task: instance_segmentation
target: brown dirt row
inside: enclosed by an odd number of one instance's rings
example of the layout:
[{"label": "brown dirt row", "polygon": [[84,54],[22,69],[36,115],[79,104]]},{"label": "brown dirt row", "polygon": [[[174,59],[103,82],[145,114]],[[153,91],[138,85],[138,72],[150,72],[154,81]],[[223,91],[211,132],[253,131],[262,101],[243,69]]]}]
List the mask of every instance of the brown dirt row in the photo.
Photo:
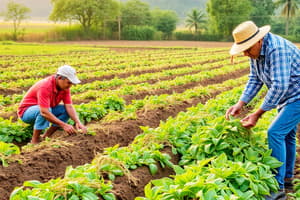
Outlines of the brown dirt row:
[{"label": "brown dirt row", "polygon": [[17,93],[21,93],[20,92],[19,90],[9,89],[4,88],[0,88],[0,94],[4,96],[12,95]]},{"label": "brown dirt row", "polygon": [[[95,152],[102,152],[104,148],[113,146],[117,144],[121,146],[126,146],[139,134],[143,131],[138,127],[143,126],[155,127],[159,126],[160,121],[164,121],[170,116],[174,117],[180,112],[185,110],[189,107],[196,105],[200,102],[202,103],[206,102],[209,98],[213,98],[219,93],[232,88],[228,88],[223,88],[222,91],[217,91],[209,97],[194,98],[192,101],[185,101],[178,105],[172,105],[145,112],[146,111],[138,111],[136,120],[119,121],[103,124],[100,122],[96,122],[93,124],[88,125],[94,128],[97,134],[93,136],[80,135],[62,136],[62,140],[72,143],[74,146],[62,148],[42,148],[30,153],[22,153],[21,155],[23,163],[12,163],[7,167],[0,167],[0,187],[1,200],[6,200],[15,186],[20,186],[25,180],[37,180],[45,182],[53,178],[64,176],[65,168],[70,165],[74,167],[90,162],[94,158]],[[228,74],[227,79],[232,78],[232,75]]]}]

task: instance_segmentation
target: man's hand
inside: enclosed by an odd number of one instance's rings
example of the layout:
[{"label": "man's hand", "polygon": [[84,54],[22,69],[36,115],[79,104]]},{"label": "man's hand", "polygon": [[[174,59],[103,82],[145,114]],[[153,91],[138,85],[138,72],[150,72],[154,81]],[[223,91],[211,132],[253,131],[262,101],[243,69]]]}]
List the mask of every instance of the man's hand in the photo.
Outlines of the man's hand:
[{"label": "man's hand", "polygon": [[258,116],[254,114],[251,114],[247,116],[241,120],[241,122],[242,126],[248,129],[250,129],[255,126],[259,118]]},{"label": "man's hand", "polygon": [[75,126],[77,130],[81,130],[82,132],[82,133],[86,134],[87,133],[87,129],[84,125],[80,123],[76,123]]},{"label": "man's hand", "polygon": [[75,128],[71,125],[65,123],[62,127],[64,131],[68,133],[69,134],[75,134],[76,132]]},{"label": "man's hand", "polygon": [[226,115],[225,116],[228,121],[231,114],[231,116],[235,116],[239,114],[240,114],[242,108],[245,103],[241,101],[239,101],[239,102],[235,104],[235,105],[231,107],[226,111]]},{"label": "man's hand", "polygon": [[242,126],[249,129],[255,126],[260,117],[262,116],[265,111],[261,109],[258,109],[256,112],[251,114],[247,116],[241,120]]},{"label": "man's hand", "polygon": [[72,104],[65,104],[65,109],[66,107],[67,112],[72,120],[75,122],[75,128],[76,128],[75,132],[78,132],[79,131],[85,134],[86,132],[87,134],[87,128],[82,124],[81,123],[79,119],[75,110],[75,109]]}]

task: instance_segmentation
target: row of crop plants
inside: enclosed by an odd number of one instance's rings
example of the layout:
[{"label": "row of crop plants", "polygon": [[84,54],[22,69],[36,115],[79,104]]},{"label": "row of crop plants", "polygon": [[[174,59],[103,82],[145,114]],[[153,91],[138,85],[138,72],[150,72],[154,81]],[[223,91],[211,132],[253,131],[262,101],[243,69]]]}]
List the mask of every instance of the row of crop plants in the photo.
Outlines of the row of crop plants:
[{"label": "row of crop plants", "polygon": [[[142,64],[136,63],[136,61],[132,62],[128,61],[122,64],[118,64],[114,67],[112,64],[107,67],[103,66],[104,65],[92,66],[88,65],[86,70],[82,71],[78,75],[80,79],[89,79],[104,76],[114,75],[127,73],[131,73],[148,70],[158,70],[165,67],[169,68],[171,64],[174,66],[179,65],[183,65],[187,63],[200,63],[207,62],[210,60],[218,60],[228,58],[227,54],[222,55],[208,56],[202,56],[196,55],[192,57],[178,59],[166,60],[156,60],[151,62],[147,61],[142,61]],[[0,84],[0,88],[11,89],[18,89],[30,86],[31,85],[38,80],[47,75],[50,75],[55,73],[58,66],[65,64],[65,61],[58,65],[45,67],[43,67],[36,71],[32,70],[30,65],[29,70],[17,73],[17,72],[9,70],[0,74],[1,80],[4,80]],[[73,63],[66,63],[75,67],[84,68],[84,67],[80,65],[78,60],[74,60]],[[144,63],[147,62],[147,64]]]},{"label": "row of crop plants", "polygon": [[[179,147],[179,152],[182,156],[179,164],[185,167],[175,167],[176,174],[169,178],[151,181],[145,188],[145,197],[135,198],[139,200],[158,199],[184,199],[188,198],[207,199],[259,199],[263,200],[270,192],[278,190],[278,184],[274,178],[272,173],[281,163],[271,156],[271,151],[267,149],[266,140],[266,130],[270,122],[274,117],[275,113],[271,112],[264,116],[254,130],[249,130],[242,127],[238,120],[225,121],[224,114],[227,108],[235,103],[241,93],[242,88],[237,88],[235,93],[231,91],[223,96],[219,101],[213,101],[208,103],[200,113],[192,114],[197,115],[202,114],[205,118],[193,125],[192,133],[188,132],[188,134],[181,137],[180,132],[184,133],[187,127],[181,128],[182,124],[171,123],[165,125],[176,124],[170,128],[176,135],[175,140],[172,140],[171,144]],[[191,130],[189,126],[187,130]]]},{"label": "row of crop plants", "polygon": [[[140,166],[147,165],[151,173],[155,174],[158,169],[157,165],[172,167],[176,173],[175,177],[152,181],[145,187],[145,197],[140,197],[136,199],[185,199],[189,198],[210,199],[264,199],[264,195],[277,190],[278,186],[272,174],[272,170],[282,164],[272,158],[265,142],[264,131],[269,122],[270,116],[265,115],[264,121],[251,132],[241,127],[237,120],[225,121],[224,112],[229,106],[233,105],[240,95],[243,87],[239,87],[228,92],[224,92],[216,98],[209,101],[204,105],[200,104],[196,107],[191,108],[186,112],[182,112],[175,118],[170,118],[155,129],[144,127],[144,133],[136,137],[132,144],[127,147],[116,147],[107,148],[103,154],[95,157],[92,163],[74,168],[68,166],[64,178],[53,179],[46,183],[41,183],[37,181],[26,181],[23,186],[15,189],[10,199],[26,199],[30,198],[57,199],[98,199],[98,195],[105,199],[115,199],[112,188],[112,182],[104,180],[103,175],[108,174],[109,179],[114,180],[115,176],[126,175],[130,178],[130,169],[135,169]],[[182,155],[179,164],[170,162],[170,155],[160,152],[164,148],[171,145],[173,153]],[[228,81],[229,82],[232,86],[232,81]],[[257,97],[254,102],[258,101]]]},{"label": "row of crop plants", "polygon": [[[70,89],[73,95],[79,92],[83,92],[89,90],[93,90],[108,89],[112,87],[115,87],[126,84],[129,85],[140,83],[152,80],[160,80],[175,75],[179,76],[183,74],[192,73],[211,70],[220,67],[230,65],[227,60],[221,61],[199,65],[195,65],[172,69],[165,69],[157,72],[149,73],[145,73],[138,75],[125,78],[120,78],[116,77],[110,80],[94,81],[90,83],[76,85]],[[0,95],[0,104],[2,106],[11,104],[18,103],[24,94],[14,94],[12,95]],[[237,63],[238,62],[243,62],[243,60],[238,59]]]},{"label": "row of crop plants", "polygon": [[[201,54],[210,54],[216,52],[221,53],[228,50],[227,49],[215,48],[208,49],[194,48],[188,48],[182,49],[174,48],[170,49],[170,48],[152,50],[132,51],[128,53],[124,52],[120,53],[106,48],[90,47],[88,48],[82,48],[82,50],[76,50],[63,53],[59,54],[35,55],[29,56],[22,56],[2,55],[2,58],[0,62],[0,66],[5,67],[9,66],[16,70],[23,70],[22,63],[27,63],[32,65],[33,69],[36,69],[43,64],[59,64],[62,60],[66,62],[73,62],[74,58],[80,60],[82,64],[96,65],[103,64],[103,65],[112,64],[123,63],[134,58],[138,60],[145,60],[147,57],[147,60],[160,59],[165,59],[169,57],[181,57],[185,56],[187,57],[196,53]],[[3,67],[0,72],[4,72]],[[2,54],[6,53],[4,50]],[[178,52],[182,52],[179,55]]]},{"label": "row of crop plants", "polygon": [[[170,96],[166,95],[154,96],[149,98],[145,98],[145,100],[141,100],[137,101],[135,105],[129,107],[125,107],[123,114],[118,113],[118,117],[123,118],[128,118],[128,115],[131,115],[131,117],[134,115],[136,110],[144,107],[148,107],[148,108],[162,105],[180,103],[180,101],[189,100],[187,99],[191,98],[204,95],[208,95],[213,92],[217,89],[220,89],[226,87],[226,85],[232,85],[232,83],[224,85],[220,84],[213,86],[209,88],[199,87],[195,90],[188,90],[182,94],[174,94]],[[1,120],[0,126],[0,130],[7,135],[2,135],[1,139],[5,141],[11,141],[13,140],[18,141],[22,141],[29,137],[30,137],[30,128],[28,129],[24,128],[22,124],[15,123],[11,123],[11,121],[7,120]],[[99,105],[94,105],[94,107],[86,109],[92,112],[90,116],[97,115],[102,112],[106,110],[116,110],[121,109],[125,102],[120,101],[116,101],[113,99],[108,98],[106,102],[99,103],[103,106],[99,109]],[[5,151],[3,159],[6,159],[10,153],[19,153],[19,151],[13,151]],[[240,84],[241,79],[235,82],[235,84]],[[7,144],[6,146],[11,146],[11,144]],[[245,80],[245,77],[242,79]],[[2,163],[6,163],[5,161]],[[101,108],[106,107],[103,109]],[[85,111],[82,112],[85,113]]]},{"label": "row of crop plants", "polygon": [[[73,94],[78,92],[87,91],[76,95],[73,99],[78,101],[86,99],[96,98],[100,96],[104,96],[108,95],[112,93],[122,95],[131,95],[136,94],[143,91],[152,91],[158,89],[164,89],[169,88],[172,86],[186,84],[190,82],[199,81],[219,75],[234,71],[241,68],[246,68],[246,65],[241,64],[234,67],[230,65],[217,69],[211,71],[207,71],[212,67],[206,66],[197,65],[190,68],[169,71],[165,71],[151,74],[151,73],[129,78],[121,79],[117,78],[107,81],[96,81],[90,84],[85,84],[77,86],[71,89]],[[0,104],[5,105],[4,112],[14,111],[16,109],[16,105],[6,106],[11,103],[17,103],[21,99],[23,95],[12,95],[10,99],[8,96],[0,98]],[[192,75],[187,75],[181,76],[171,80],[160,81],[154,84],[143,83],[143,81],[154,79],[161,79],[161,77],[167,77],[170,75],[181,75],[178,73],[193,72],[195,70],[201,71]],[[107,88],[119,86],[120,85],[124,85],[118,89],[112,90],[107,90]],[[131,85],[129,84],[140,83],[141,84]]]},{"label": "row of crop plants", "polygon": [[[108,95],[102,99],[104,101],[95,101],[99,104],[92,105],[85,110],[84,109],[82,113],[86,114],[86,111],[92,110],[92,112],[88,114],[86,118],[82,119],[88,121],[94,118],[90,116],[96,116],[101,112],[108,116],[111,113],[115,110],[120,111],[118,110],[123,110],[123,112],[117,112],[117,115],[114,115],[120,118],[123,119],[129,116],[131,117],[135,114],[137,109],[146,108],[146,109],[156,105],[160,105],[177,102],[184,101],[187,96],[190,98],[194,97],[198,95],[208,94],[213,91],[217,88],[222,88],[222,85],[218,85],[215,89],[214,86],[208,89],[199,88],[199,90],[186,92],[184,95],[179,94],[169,95],[152,96],[148,97],[143,100],[136,101],[134,105],[125,106],[124,100],[119,97],[120,96]],[[168,88],[168,82],[164,85],[162,84],[159,88]],[[104,108],[104,112],[101,106],[99,110],[99,105],[100,103]],[[10,123],[9,120],[2,120],[8,123]],[[4,130],[8,127],[3,126],[4,129],[0,129],[0,130]],[[17,124],[13,124],[13,126],[17,127]],[[179,80],[178,85],[182,84]],[[99,115],[101,119],[104,116]],[[181,79],[184,81],[186,79]],[[112,114],[109,116],[114,116]],[[16,153],[19,151],[15,151]],[[194,81],[193,79],[190,80]],[[213,77],[215,76],[210,76]]]},{"label": "row of crop plants", "polygon": [[[41,57],[37,56],[33,57],[34,59],[26,57],[20,58],[9,57],[5,64],[0,64],[3,68],[0,69],[0,72],[5,72],[5,68],[9,67],[17,72],[29,70],[29,65],[32,70],[37,71],[40,67],[44,65],[48,66],[55,66],[61,63],[62,61],[68,63],[74,63],[75,60],[80,62],[76,64],[80,64],[84,66],[84,68],[79,70],[79,73],[83,71],[88,67],[85,65],[93,66],[97,66],[101,65],[107,67],[111,66],[110,69],[119,67],[115,64],[119,64],[126,63],[129,59],[135,67],[139,63],[141,65],[150,63],[156,60],[167,60],[185,58],[193,57],[198,54],[204,55],[213,53],[211,52],[204,52],[201,50],[193,51],[173,50],[157,51],[153,52],[151,51],[135,52],[118,54],[114,51],[102,50],[94,50],[86,51],[84,55],[82,52],[76,53],[71,53],[64,55],[49,55],[48,57],[42,56]],[[26,67],[23,63],[27,63]],[[5,60],[5,56],[2,60]]]},{"label": "row of crop plants", "polygon": [[[104,98],[108,96],[115,95],[121,98],[125,95],[132,95],[137,94],[143,92],[153,92],[155,95],[155,91],[161,89],[170,89],[173,87],[190,83],[202,81],[206,79],[210,79],[220,75],[224,75],[231,72],[242,69],[246,69],[248,66],[244,63],[233,65],[225,65],[220,68],[214,68],[214,65],[209,64],[205,65],[198,65],[191,67],[169,71],[158,72],[153,75],[151,73],[139,75],[139,76],[122,79],[117,78],[106,81],[96,81],[94,82],[76,86],[73,88],[71,88],[72,93],[77,95],[73,95],[73,100],[79,102],[86,99],[89,100],[93,99],[94,100],[96,99],[96,104]],[[15,112],[17,108],[17,101],[21,99],[24,94],[20,95],[11,95],[11,98],[0,96],[0,106],[2,103],[3,106],[0,112],[9,113]],[[168,77],[174,74],[177,75],[176,78],[169,80],[158,81],[152,84],[143,81],[154,79],[160,80],[164,77]],[[195,73],[191,74],[184,75],[186,72]],[[116,87],[112,90],[107,89],[110,87]],[[95,101],[90,101],[89,103],[95,103]],[[218,65],[224,63],[217,63],[217,67]],[[14,103],[15,104],[7,105],[10,103]],[[182,72],[184,76],[180,76]],[[82,93],[75,94],[80,91]],[[120,86],[117,89],[116,86]]]},{"label": "row of crop plants", "polygon": [[[99,108],[99,105],[95,104],[90,107],[83,107],[88,109],[83,109],[81,113],[83,120],[88,121],[95,117],[99,118],[103,117],[103,113],[106,114],[114,110],[122,110],[124,103],[124,101],[118,97],[115,98],[108,95],[102,102],[98,102],[103,106]],[[1,129],[0,127],[1,132],[6,134],[1,135],[1,139],[4,141],[23,141],[30,137],[31,133],[30,128],[24,128],[23,124],[13,123],[9,120],[1,120]],[[166,102],[172,102],[172,100],[174,104],[174,98],[177,101],[181,100],[181,101],[185,100],[186,96],[182,96],[180,99],[180,95],[173,95],[169,97],[165,95],[162,95],[158,97],[149,98],[145,98],[145,101],[141,101],[137,102],[134,106],[129,107],[125,107],[123,114],[116,115],[121,118],[125,118],[129,116],[132,117],[135,115],[135,111],[144,107],[150,107],[156,104],[157,105],[166,104]],[[14,150],[7,150],[3,155],[4,159],[3,163],[5,163],[5,160],[10,153],[17,153],[20,151]],[[208,91],[201,89],[199,90],[199,94],[195,95],[192,91],[188,94],[194,96],[201,95]],[[6,147],[12,147],[11,144],[7,144]],[[184,94],[187,95],[188,93]],[[220,88],[220,86],[217,87]]]},{"label": "row of crop plants", "polygon": [[[55,68],[63,63],[67,63],[71,65],[80,66],[78,72],[82,73],[87,71],[86,70],[92,71],[101,70],[102,67],[104,71],[105,70],[114,70],[130,68],[142,66],[148,66],[153,64],[158,65],[165,65],[169,63],[181,63],[188,59],[191,63],[195,60],[201,55],[206,56],[201,50],[193,51],[189,50],[189,54],[183,53],[186,51],[176,51],[174,56],[174,50],[168,50],[164,51],[157,55],[147,51],[141,52],[137,55],[136,53],[126,54],[121,54],[124,56],[119,56],[120,54],[116,54],[116,52],[110,51],[105,51],[101,50],[94,53],[93,51],[83,57],[83,56],[78,57],[73,55],[64,55],[58,58],[54,55],[48,60],[44,58],[40,61],[32,62],[24,61],[20,62],[20,58],[17,58],[19,63],[15,65],[14,61],[6,64],[11,67],[0,70],[1,74],[0,73],[1,82],[6,81],[6,82],[12,79],[27,78],[31,77],[29,75],[41,76],[46,74],[50,74],[53,70]],[[6,69],[9,69],[15,72],[15,74],[8,73]],[[221,55],[223,55],[228,53],[222,53]],[[25,71],[28,73],[21,73]],[[102,55],[101,52],[105,52]]]},{"label": "row of crop plants", "polygon": [[[245,83],[247,77],[245,76],[234,80],[230,80],[220,84],[209,85],[208,87],[199,86],[192,89],[187,90],[182,93],[173,93],[172,95],[168,95],[164,94],[160,95],[149,96],[141,100],[135,100],[132,104],[126,105],[123,99],[115,96],[108,96],[105,100],[105,98],[102,99],[103,101],[96,104],[84,104],[80,106],[76,106],[80,119],[89,123],[92,119],[96,120],[105,117],[102,121],[109,121],[131,119],[135,119],[138,110],[145,110],[145,111],[163,106],[179,104],[184,101],[189,101],[196,97],[200,97],[209,96],[213,93],[217,91],[221,91],[229,87],[233,87]],[[31,137],[31,132],[32,127],[24,126],[24,124],[19,122],[13,122],[10,120],[1,119],[0,122],[0,141],[9,142],[17,141],[18,142],[26,141],[27,139]],[[5,151],[2,155],[3,163],[8,163],[4,160],[9,160],[9,156],[12,154],[21,152],[18,150],[9,151]],[[7,143],[6,147],[15,147],[12,145]]]},{"label": "row of crop plants", "polygon": [[[84,104],[74,105],[82,122],[89,122],[92,120],[97,120],[101,119],[107,115],[106,119],[112,120],[134,118],[137,110],[150,107],[154,104],[159,105],[165,104],[166,105],[173,101],[173,103],[185,101],[194,97],[199,97],[206,94],[207,95],[218,89],[227,86],[222,84],[211,85],[207,87],[202,87],[201,85],[190,90],[187,90],[179,94],[175,93],[171,95],[147,96],[141,100],[133,100],[131,104],[125,105],[125,100],[120,96],[128,94],[129,88],[133,94],[133,92],[153,90],[154,87],[159,88],[167,88],[173,85],[179,85],[195,81],[199,81],[205,79],[214,77],[218,75],[234,71],[241,67],[244,68],[246,67],[237,65],[235,67],[231,66],[211,71],[207,71],[194,75],[190,75],[182,77],[177,77],[176,79],[169,81],[162,81],[152,85],[148,84],[130,86],[125,86],[115,90],[109,90],[101,92],[91,91],[91,95],[101,95],[95,100]],[[11,142],[15,140],[19,142],[25,140],[30,137],[30,127],[24,127],[24,124],[20,122],[14,122],[10,119],[2,119],[0,123],[0,140],[6,142]],[[10,111],[6,108],[14,108],[12,112],[16,110],[17,103],[14,107],[4,107],[5,112]],[[245,80],[244,76],[243,80]],[[122,111],[120,115],[120,111]]]},{"label": "row of crop plants", "polygon": [[[145,199],[164,199],[165,197],[170,195],[168,192],[170,192],[166,187],[166,183],[170,184],[170,188],[174,188],[173,189],[171,192],[175,192],[175,194],[171,194],[173,195],[180,195],[176,193],[174,189],[176,184],[176,190],[178,190],[177,186],[178,187],[184,187],[182,183],[182,177],[186,177],[187,175],[186,173],[190,174],[194,173],[192,180],[195,178],[198,180],[198,175],[199,173],[203,174],[204,172],[209,173],[211,173],[211,170],[208,170],[207,167],[203,167],[191,166],[192,167],[188,167],[186,171],[183,170],[177,167],[174,168],[181,174],[182,172],[182,175],[180,175],[173,180],[165,179],[160,180],[151,182],[154,184],[154,185],[152,189],[150,183],[146,188],[146,195]],[[215,170],[216,172],[220,166],[221,165],[216,163],[223,163],[222,167],[228,171],[229,176],[232,175],[232,171],[236,172],[236,170],[240,170],[239,173],[234,174],[234,176],[241,176],[241,175],[246,173],[247,174],[240,163],[238,164],[232,163],[232,161],[226,156],[222,155],[222,157],[216,160],[217,161],[209,159],[209,161],[203,163],[210,163],[210,165],[209,166],[213,168],[213,172]],[[212,144],[216,145],[216,141],[214,140],[216,135],[210,138],[207,136],[209,135],[205,135],[208,133],[214,135],[212,134],[216,132],[206,131],[208,132],[201,136],[206,136],[204,137],[193,137],[196,138],[208,138],[210,139],[208,139],[203,142],[206,142],[206,147],[204,147],[200,150],[208,154],[210,154],[215,151],[213,151],[209,149],[208,144],[209,146]],[[215,195],[215,190],[220,191],[221,191],[221,189],[217,189],[219,185],[219,181],[214,183],[216,185],[210,187],[213,187],[209,189],[209,188],[204,189],[202,190],[207,190],[205,194],[201,194],[204,199],[209,198],[209,195]],[[199,148],[198,150],[199,146],[198,144],[197,148],[195,146],[190,148],[191,151],[187,154],[187,157],[194,162],[199,159],[192,156],[195,152],[199,153]],[[251,158],[252,155],[252,162],[256,161],[255,160],[254,157],[261,157],[255,152],[247,152],[244,156]],[[266,194],[266,191],[269,191],[262,182],[259,183],[263,185],[258,186],[261,193],[261,195]],[[243,191],[243,198],[246,199],[256,195],[254,191],[245,193]],[[233,147],[234,155],[234,159],[241,159],[238,154],[242,150],[238,149],[234,149]],[[218,114],[224,114],[224,108],[223,110],[218,107],[217,112],[218,110]],[[152,164],[153,165],[149,165],[152,171],[156,171],[156,167]],[[234,198],[235,193],[233,194],[229,193],[231,194],[228,197],[228,199]],[[249,185],[248,179],[247,179],[244,184],[245,185]],[[269,153],[265,153],[263,158],[264,158],[269,155]],[[222,173],[220,174],[220,173],[216,175],[222,175],[221,177],[227,176]],[[253,166],[249,168],[254,171],[254,168],[258,168]],[[185,160],[181,163],[186,163],[188,159],[184,158]],[[120,174],[122,172],[117,172],[119,170],[116,170],[116,175]],[[257,176],[252,176],[251,180],[257,178]],[[242,149],[245,149],[249,145],[245,145]],[[268,177],[269,180],[269,175],[264,175],[264,178]],[[220,103],[219,101],[219,105],[224,105],[224,102]],[[236,138],[232,139],[229,140],[234,142]],[[253,186],[254,183],[252,183],[251,187],[254,187],[255,190],[255,185]],[[228,189],[227,185],[226,188],[224,185],[224,190]],[[184,188],[185,190],[189,190],[191,188]],[[196,194],[192,194],[192,193],[189,195],[199,195],[198,193]],[[222,193],[222,196],[226,196],[225,193]],[[210,178],[204,176],[205,180],[207,180],[207,178]],[[247,189],[249,189],[250,185],[249,187],[243,186]],[[242,192],[237,191],[238,194],[239,192],[241,196]],[[229,164],[228,165],[224,164],[224,163],[228,162]],[[237,142],[236,144],[241,144],[241,142]],[[111,195],[109,192],[108,196],[111,197]],[[255,142],[258,138],[254,138]],[[184,191],[182,195],[186,195]],[[193,186],[190,187],[198,187],[198,184],[197,186]],[[297,193],[293,195],[296,197]],[[211,113],[212,109],[208,112]],[[206,117],[209,117],[207,116],[209,115],[205,114]],[[272,184],[270,182],[269,184],[273,185],[273,181]],[[109,169],[113,171],[113,168]],[[179,189],[180,192],[183,189]],[[269,160],[268,156],[266,159]],[[227,98],[222,97],[222,98],[227,99]],[[264,172],[263,175],[266,171],[262,171]],[[182,184],[180,186],[179,182],[180,183]],[[240,180],[241,182],[242,184],[242,180]],[[258,181],[254,181],[255,183]],[[155,196],[157,197],[153,197],[153,195]],[[84,170],[85,168],[81,169]],[[237,186],[241,186],[241,183],[240,185]],[[157,191],[162,190],[159,192]],[[210,119],[208,118],[206,118],[206,119]],[[219,122],[218,122],[218,123],[222,124]],[[276,164],[277,163],[273,164],[276,165]],[[230,177],[230,178],[234,179],[231,177]],[[30,186],[30,185],[31,184],[27,185]],[[264,123],[267,124],[269,123]],[[262,127],[265,128],[267,127]],[[201,171],[196,171],[199,170]]]},{"label": "row of crop plants", "polygon": [[77,85],[71,89],[72,93],[83,92],[87,90],[103,89],[107,89],[111,87],[130,85],[141,83],[148,81],[155,80],[163,80],[168,78],[168,77],[176,75],[176,79],[179,76],[183,76],[187,74],[191,74],[195,76],[199,75],[199,73],[207,73],[212,72],[216,70],[216,68],[224,69],[225,67],[231,65],[226,61],[220,61],[218,62],[202,64],[196,64],[191,66],[187,66],[179,68],[171,69],[165,69],[157,72],[149,73],[142,73],[144,74],[134,76],[132,75],[126,78],[120,78],[116,77],[112,79],[108,80],[98,81],[93,81],[95,82],[79,85]]}]

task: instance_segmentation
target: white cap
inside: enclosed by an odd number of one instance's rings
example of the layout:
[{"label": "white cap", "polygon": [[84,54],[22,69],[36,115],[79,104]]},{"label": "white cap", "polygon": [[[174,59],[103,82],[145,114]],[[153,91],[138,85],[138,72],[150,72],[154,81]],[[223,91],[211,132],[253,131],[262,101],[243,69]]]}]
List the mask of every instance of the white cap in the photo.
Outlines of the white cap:
[{"label": "white cap", "polygon": [[59,75],[61,75],[65,77],[74,84],[79,84],[81,81],[77,78],[76,74],[76,70],[70,66],[68,65],[64,65],[60,67],[59,66],[57,73]]}]

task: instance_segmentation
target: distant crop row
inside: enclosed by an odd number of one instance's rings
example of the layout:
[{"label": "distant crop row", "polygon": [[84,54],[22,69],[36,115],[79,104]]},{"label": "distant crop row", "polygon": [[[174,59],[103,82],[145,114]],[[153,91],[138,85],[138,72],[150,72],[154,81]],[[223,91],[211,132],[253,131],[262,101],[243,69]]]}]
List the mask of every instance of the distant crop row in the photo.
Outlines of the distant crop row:
[{"label": "distant crop row", "polygon": [[79,76],[80,79],[87,79],[104,76],[120,74],[121,73],[131,73],[135,71],[156,70],[164,67],[165,66],[172,66],[185,64],[192,63],[200,63],[224,59],[229,57],[227,54],[211,56],[201,56],[197,55],[186,57],[177,58],[167,57],[167,59],[158,59],[151,61],[147,61],[143,60],[139,61],[132,61],[128,60],[124,63],[111,64],[103,65],[102,64],[94,66],[90,64],[84,64],[80,63],[81,61],[74,58],[72,62],[66,62],[64,61],[59,63],[51,64],[38,65],[38,67],[35,71],[29,63],[23,63],[20,67],[23,71],[15,71],[11,69],[1,73],[0,76],[1,80],[0,84],[0,88],[12,89],[31,85],[34,82],[38,79],[44,76],[54,74],[58,66],[65,64],[73,65],[76,68],[78,68]]}]

